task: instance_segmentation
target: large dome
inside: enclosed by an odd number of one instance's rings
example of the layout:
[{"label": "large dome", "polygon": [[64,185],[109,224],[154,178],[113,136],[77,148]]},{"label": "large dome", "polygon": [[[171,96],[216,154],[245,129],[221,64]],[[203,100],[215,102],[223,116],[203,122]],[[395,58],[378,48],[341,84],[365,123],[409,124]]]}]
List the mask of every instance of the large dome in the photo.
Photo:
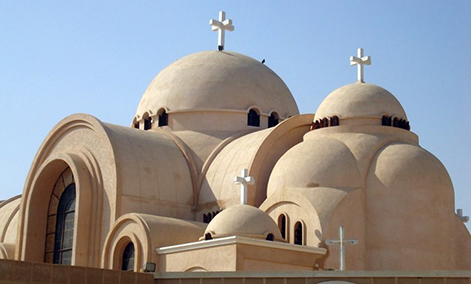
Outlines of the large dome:
[{"label": "large dome", "polygon": [[258,107],[261,112],[267,114],[275,110],[282,117],[288,117],[299,113],[297,106],[290,91],[281,79],[270,69],[265,65],[251,58],[234,52],[224,51],[205,51],[187,56],[171,64],[156,76],[145,92],[138,107],[136,115],[142,117],[146,112],[157,113],[159,109],[164,108],[171,112],[176,111],[207,110],[235,110],[246,111],[252,106]]},{"label": "large dome", "polygon": [[406,114],[403,108],[397,99],[388,91],[383,88],[376,85],[363,83],[354,83],[342,87],[334,91],[326,97],[319,107],[315,115],[315,120],[327,117],[338,116],[342,118],[379,117],[386,115],[401,118],[407,120]]}]

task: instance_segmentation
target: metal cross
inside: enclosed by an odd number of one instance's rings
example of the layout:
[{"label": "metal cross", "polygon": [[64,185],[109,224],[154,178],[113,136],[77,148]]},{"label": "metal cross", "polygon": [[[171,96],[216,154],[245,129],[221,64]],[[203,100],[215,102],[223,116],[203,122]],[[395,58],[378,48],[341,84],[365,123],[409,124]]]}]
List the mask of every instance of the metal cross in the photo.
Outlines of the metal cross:
[{"label": "metal cross", "polygon": [[345,245],[354,244],[358,244],[358,240],[344,240],[344,231],[343,226],[340,226],[339,231],[339,240],[327,240],[326,243],[328,245],[339,245],[340,247],[339,252],[340,250],[340,266],[339,270],[344,272],[345,268]]},{"label": "metal cross", "polygon": [[353,56],[350,57],[350,64],[351,66],[356,65],[358,65],[357,78],[359,83],[364,83],[364,72],[363,65],[371,65],[371,57],[369,56],[363,56],[363,50],[362,48],[358,48],[357,55],[357,57]]},{"label": "metal cross", "polygon": [[456,215],[465,223],[467,223],[469,220],[469,216],[464,216],[463,213],[463,209],[457,209],[457,211]]},{"label": "metal cross", "polygon": [[255,183],[254,178],[250,176],[248,176],[248,171],[247,169],[243,169],[241,172],[241,176],[240,177],[238,176],[234,177],[234,183],[242,185],[241,186],[241,197],[240,195],[241,200],[241,204],[247,204],[247,184],[249,184],[251,185]]},{"label": "metal cross", "polygon": [[230,31],[234,31],[234,27],[232,23],[232,20],[228,19],[225,19],[225,13],[224,11],[220,11],[219,16],[219,21],[217,20],[211,19],[209,23],[212,27],[212,31],[218,31],[218,50],[220,51],[224,50],[225,36],[225,32],[226,30]]}]

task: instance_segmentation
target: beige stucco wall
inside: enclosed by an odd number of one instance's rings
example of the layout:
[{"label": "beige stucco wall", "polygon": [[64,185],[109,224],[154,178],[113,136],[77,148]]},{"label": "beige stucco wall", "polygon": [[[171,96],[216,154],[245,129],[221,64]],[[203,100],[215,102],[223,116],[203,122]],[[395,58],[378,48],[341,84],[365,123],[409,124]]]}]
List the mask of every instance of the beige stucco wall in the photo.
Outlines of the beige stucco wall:
[{"label": "beige stucco wall", "polygon": [[138,212],[189,219],[193,219],[192,207],[194,202],[192,182],[187,161],[179,147],[165,135],[150,131],[144,131],[102,123],[92,116],[80,114],[68,117],[59,123],[50,133],[43,143],[34,161],[26,182],[20,211],[18,248],[17,259],[42,261],[44,250],[45,221],[52,188],[60,173],[67,167],[71,167],[77,186],[77,194],[76,229],[74,233],[74,264],[99,267],[104,240],[115,220],[120,216],[128,212]]}]

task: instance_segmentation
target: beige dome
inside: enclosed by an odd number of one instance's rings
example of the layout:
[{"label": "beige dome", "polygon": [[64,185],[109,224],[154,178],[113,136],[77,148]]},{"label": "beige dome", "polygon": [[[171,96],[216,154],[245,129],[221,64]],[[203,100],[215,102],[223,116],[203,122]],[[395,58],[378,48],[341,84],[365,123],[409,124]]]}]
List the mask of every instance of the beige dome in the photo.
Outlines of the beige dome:
[{"label": "beige dome", "polygon": [[376,85],[363,83],[354,83],[342,87],[329,94],[320,105],[315,115],[314,120],[321,119],[327,117],[338,116],[342,118],[369,117],[381,117],[384,115],[394,116],[400,118],[407,119],[404,109],[396,98],[388,91],[383,88]]},{"label": "beige dome", "polygon": [[171,64],[157,75],[151,83],[144,94],[138,107],[136,115],[140,117],[149,110],[155,115],[159,109],[166,108],[170,111],[201,110],[213,109],[222,110],[238,110],[247,111],[251,106],[255,106],[263,113],[268,114],[274,110],[282,117],[288,117],[299,113],[296,103],[291,93],[283,81],[267,66],[249,57],[234,52],[224,51],[204,51],[187,56]]},{"label": "beige dome", "polygon": [[248,205],[237,205],[224,210],[213,219],[206,228],[205,235],[209,233],[212,238],[218,238],[232,236],[238,236],[262,239],[266,239],[269,234],[273,234],[275,241],[283,241],[279,228],[273,219],[265,212],[255,207]]},{"label": "beige dome", "polygon": [[275,166],[270,177],[267,190],[267,196],[271,196],[278,190],[290,188],[327,187],[338,188],[357,188],[362,186],[361,178],[354,155],[344,143],[336,139],[324,138],[311,138],[292,148],[282,156]]}]

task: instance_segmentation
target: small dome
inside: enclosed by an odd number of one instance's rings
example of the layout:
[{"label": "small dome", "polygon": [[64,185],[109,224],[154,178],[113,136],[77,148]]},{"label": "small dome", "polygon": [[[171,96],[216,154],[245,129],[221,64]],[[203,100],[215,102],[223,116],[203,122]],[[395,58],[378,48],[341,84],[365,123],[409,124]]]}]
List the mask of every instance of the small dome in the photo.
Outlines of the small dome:
[{"label": "small dome", "polygon": [[383,88],[376,85],[363,83],[354,83],[342,87],[329,94],[320,105],[315,115],[314,120],[321,119],[327,117],[338,116],[341,118],[368,117],[377,117],[381,118],[384,115],[401,118],[407,120],[405,112],[398,100],[388,91]]},{"label": "small dome", "polygon": [[355,157],[347,146],[342,142],[336,139],[328,138],[311,138],[293,147],[282,156],[276,164],[270,176],[267,191],[267,196],[271,196],[277,191],[282,189],[291,188],[328,187],[337,188],[357,188],[362,186],[361,176],[357,166]]},{"label": "small dome", "polygon": [[162,107],[170,111],[201,110],[215,109],[220,110],[239,110],[246,111],[252,106],[259,108],[262,113],[269,113],[274,110],[282,117],[288,117],[299,113],[296,103],[291,93],[283,81],[270,69],[265,65],[258,61],[238,53],[226,51],[204,51],[187,56],[171,64],[157,75],[146,90],[139,104],[136,115],[142,116],[149,111],[156,114]]},{"label": "small dome", "polygon": [[203,240],[207,234],[211,234],[212,239],[231,236],[238,236],[262,239],[266,239],[269,234],[273,235],[275,241],[284,241],[277,225],[273,219],[265,212],[255,207],[248,205],[237,205],[224,210],[215,217],[209,224],[206,229],[205,234],[202,238]]}]

